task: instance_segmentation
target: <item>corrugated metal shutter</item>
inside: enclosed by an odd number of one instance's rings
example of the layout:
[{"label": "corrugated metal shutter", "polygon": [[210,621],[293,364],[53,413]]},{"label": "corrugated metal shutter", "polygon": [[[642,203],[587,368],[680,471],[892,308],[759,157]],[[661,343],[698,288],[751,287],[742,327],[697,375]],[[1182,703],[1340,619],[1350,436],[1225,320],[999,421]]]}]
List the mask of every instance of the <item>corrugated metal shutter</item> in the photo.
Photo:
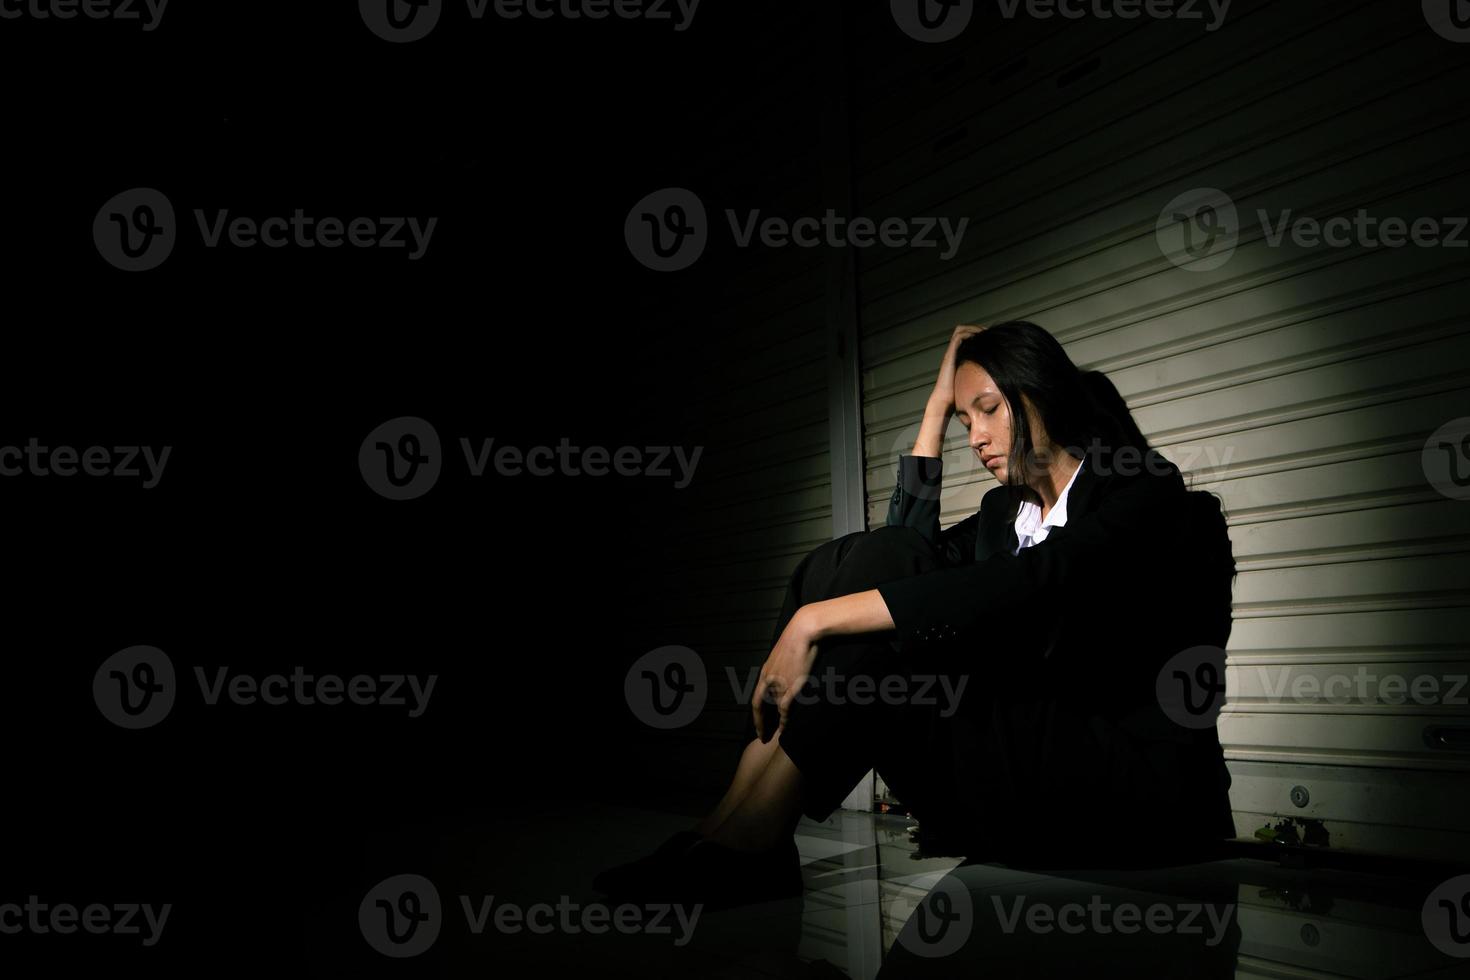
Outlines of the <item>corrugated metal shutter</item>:
[{"label": "corrugated metal shutter", "polygon": [[[1239,568],[1221,735],[1234,781],[1231,798],[1242,835],[1290,817],[1299,836],[1325,831],[1330,846],[1393,854],[1470,857],[1470,717],[1456,681],[1468,672],[1470,505],[1432,487],[1420,458],[1430,432],[1470,412],[1470,287],[1464,247],[1273,247],[1262,234],[1256,211],[1314,216],[1445,217],[1464,214],[1470,50],[1431,31],[1417,4],[1236,2],[1220,30],[1163,21],[1020,20],[993,31],[973,28],[937,59],[931,46],[895,43],[891,25],[871,24],[865,60],[879,66],[858,101],[860,212],[875,218],[927,214],[973,219],[958,257],[941,263],[930,249],[864,255],[861,315],[869,526],[883,523],[900,452],[909,452],[946,340],[955,324],[1029,318],[1059,337],[1076,363],[1108,373],[1151,441],[1224,502]],[[1222,265],[1180,253],[1184,230],[1164,212],[1212,187],[1230,195],[1242,221],[1236,249]],[[1439,704],[1396,703],[1370,687],[1362,704],[1291,695],[1300,676],[1357,678],[1357,670],[1438,684]],[[972,459],[956,421],[945,446],[944,527],[973,513],[993,479]]]}]

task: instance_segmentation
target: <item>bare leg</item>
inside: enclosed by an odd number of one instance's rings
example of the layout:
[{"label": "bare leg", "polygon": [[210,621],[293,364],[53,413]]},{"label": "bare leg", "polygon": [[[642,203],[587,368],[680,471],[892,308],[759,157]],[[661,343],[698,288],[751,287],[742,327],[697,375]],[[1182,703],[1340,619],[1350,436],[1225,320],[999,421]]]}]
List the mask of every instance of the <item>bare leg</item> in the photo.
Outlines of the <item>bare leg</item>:
[{"label": "bare leg", "polygon": [[752,740],[744,751],[730,786],[716,807],[692,829],[707,837],[726,820],[758,780],[773,756],[779,741],[774,738],[763,744],[758,738]]},{"label": "bare leg", "polygon": [[774,737],[768,745],[777,745],[759,777],[709,837],[716,842],[737,850],[753,852],[768,850],[792,835],[802,813],[801,788],[801,772],[779,746],[779,739]]}]

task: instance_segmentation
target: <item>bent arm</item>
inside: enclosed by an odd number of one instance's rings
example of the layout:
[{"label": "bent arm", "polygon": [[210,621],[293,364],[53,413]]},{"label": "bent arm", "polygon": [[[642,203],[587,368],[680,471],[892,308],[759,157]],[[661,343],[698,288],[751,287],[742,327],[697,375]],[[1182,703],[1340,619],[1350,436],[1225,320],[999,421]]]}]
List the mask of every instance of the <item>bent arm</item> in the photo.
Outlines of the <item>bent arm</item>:
[{"label": "bent arm", "polygon": [[1001,555],[962,566],[944,568],[876,585],[896,629],[904,639],[968,633],[1000,621],[1009,612],[1045,594],[1064,602],[1069,590],[1086,587],[1089,581],[1134,581],[1141,590],[1152,577],[1168,574],[1168,548],[1178,546],[1169,536],[1187,496],[1176,470],[1170,477],[1139,477],[1121,484],[1101,499],[1096,509],[1053,530],[1046,540],[1013,556]]},{"label": "bent arm", "polygon": [[898,479],[890,503],[886,526],[908,526],[916,529],[937,548],[946,566],[970,563],[974,560],[980,515],[978,511],[948,529],[940,530],[940,495],[942,480],[942,460],[938,457],[900,455]]},{"label": "bent arm", "polygon": [[877,588],[807,604],[802,610],[803,614],[810,616],[811,638],[817,641],[829,636],[857,633],[890,631],[894,629],[894,623],[886,604]]},{"label": "bent arm", "polygon": [[898,474],[886,521],[886,526],[914,526],[931,541],[935,541],[938,533],[938,513],[940,489],[942,442],[953,408],[952,400],[931,394],[912,453],[899,455]]}]

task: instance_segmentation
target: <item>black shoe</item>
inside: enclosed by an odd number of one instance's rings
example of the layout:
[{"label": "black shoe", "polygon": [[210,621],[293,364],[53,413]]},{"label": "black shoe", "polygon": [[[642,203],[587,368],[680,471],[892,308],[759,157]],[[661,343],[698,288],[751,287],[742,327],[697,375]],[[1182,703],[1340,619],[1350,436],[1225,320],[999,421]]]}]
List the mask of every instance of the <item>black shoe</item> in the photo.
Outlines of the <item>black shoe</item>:
[{"label": "black shoe", "polygon": [[637,860],[602,870],[593,878],[592,885],[596,891],[606,894],[614,894],[626,892],[646,877],[655,876],[677,861],[694,844],[705,839],[701,834],[691,829],[678,831],[651,853]]}]

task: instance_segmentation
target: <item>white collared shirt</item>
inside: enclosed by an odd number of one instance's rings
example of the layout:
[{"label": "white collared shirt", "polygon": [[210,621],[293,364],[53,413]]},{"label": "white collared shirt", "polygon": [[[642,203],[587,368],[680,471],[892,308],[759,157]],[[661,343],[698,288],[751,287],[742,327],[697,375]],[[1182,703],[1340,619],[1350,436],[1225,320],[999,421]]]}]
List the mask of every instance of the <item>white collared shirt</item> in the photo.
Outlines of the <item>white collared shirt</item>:
[{"label": "white collared shirt", "polygon": [[1018,554],[1021,549],[1042,542],[1047,538],[1050,528],[1065,525],[1067,520],[1067,500],[1070,489],[1082,467],[1082,460],[1078,464],[1068,482],[1061,492],[1055,504],[1047,514],[1044,521],[1041,517],[1041,509],[1038,504],[1028,501],[1021,502],[1014,524],[1018,542],[1013,554]]}]

